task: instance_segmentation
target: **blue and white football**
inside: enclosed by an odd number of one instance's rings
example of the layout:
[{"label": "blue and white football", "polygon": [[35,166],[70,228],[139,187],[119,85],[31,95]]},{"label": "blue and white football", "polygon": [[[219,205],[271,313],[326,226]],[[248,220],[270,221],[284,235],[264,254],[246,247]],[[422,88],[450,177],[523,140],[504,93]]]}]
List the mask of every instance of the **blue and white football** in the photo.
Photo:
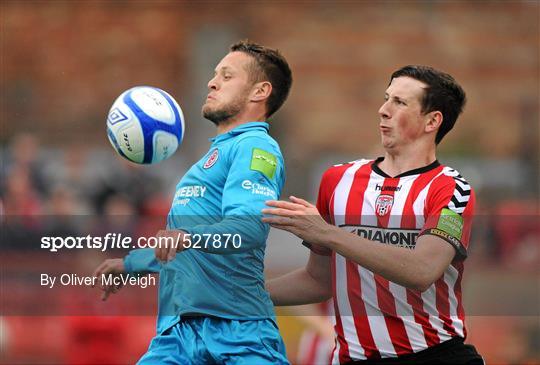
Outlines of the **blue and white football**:
[{"label": "blue and white football", "polygon": [[160,162],[171,156],[182,142],[185,127],[183,113],[180,107],[173,97],[166,92],[158,88],[147,86],[136,86],[122,93],[114,102],[109,112],[107,120],[107,132],[109,140],[119,154],[130,161],[141,164],[151,164]]}]

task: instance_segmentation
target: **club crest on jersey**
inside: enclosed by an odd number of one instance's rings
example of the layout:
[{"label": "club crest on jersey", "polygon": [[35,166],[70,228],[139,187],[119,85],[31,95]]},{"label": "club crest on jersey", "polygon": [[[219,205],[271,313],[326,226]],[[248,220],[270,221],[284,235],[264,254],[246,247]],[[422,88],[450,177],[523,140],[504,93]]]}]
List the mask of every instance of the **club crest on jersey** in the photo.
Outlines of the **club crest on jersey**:
[{"label": "club crest on jersey", "polygon": [[204,169],[208,169],[214,165],[217,161],[219,156],[218,150],[216,147],[210,155],[206,161],[203,166]]},{"label": "club crest on jersey", "polygon": [[375,205],[375,210],[378,216],[384,216],[390,212],[392,208],[394,200],[394,196],[382,194],[377,197]]}]

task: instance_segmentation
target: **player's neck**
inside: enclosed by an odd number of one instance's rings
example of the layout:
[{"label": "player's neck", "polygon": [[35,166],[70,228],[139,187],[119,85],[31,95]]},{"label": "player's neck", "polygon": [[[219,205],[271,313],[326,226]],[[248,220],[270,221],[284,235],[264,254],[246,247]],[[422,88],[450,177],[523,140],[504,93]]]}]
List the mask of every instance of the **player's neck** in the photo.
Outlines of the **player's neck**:
[{"label": "player's neck", "polygon": [[217,125],[217,135],[220,135],[226,133],[239,126],[246,123],[251,122],[263,122],[266,120],[264,111],[258,112],[245,111],[239,113],[239,114],[226,121],[223,121]]},{"label": "player's neck", "polygon": [[387,150],[385,154],[384,160],[379,163],[379,168],[390,176],[397,176],[408,171],[427,166],[436,160],[436,150],[434,144],[431,148],[423,149],[422,148],[416,149],[410,149],[398,151],[392,150]]}]

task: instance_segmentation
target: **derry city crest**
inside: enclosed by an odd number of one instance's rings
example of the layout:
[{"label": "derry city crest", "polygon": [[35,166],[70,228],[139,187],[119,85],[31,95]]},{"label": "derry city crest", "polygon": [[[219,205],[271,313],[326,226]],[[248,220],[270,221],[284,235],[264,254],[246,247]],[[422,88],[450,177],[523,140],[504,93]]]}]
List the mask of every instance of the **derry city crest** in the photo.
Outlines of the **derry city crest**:
[{"label": "derry city crest", "polygon": [[390,195],[384,195],[382,194],[377,197],[375,205],[375,210],[377,215],[382,217],[383,216],[384,216],[390,212],[392,208],[394,200],[394,197]]},{"label": "derry city crest", "polygon": [[217,148],[213,150],[213,151],[206,161],[203,166],[204,169],[208,169],[214,165],[217,161],[219,157],[219,153]]}]

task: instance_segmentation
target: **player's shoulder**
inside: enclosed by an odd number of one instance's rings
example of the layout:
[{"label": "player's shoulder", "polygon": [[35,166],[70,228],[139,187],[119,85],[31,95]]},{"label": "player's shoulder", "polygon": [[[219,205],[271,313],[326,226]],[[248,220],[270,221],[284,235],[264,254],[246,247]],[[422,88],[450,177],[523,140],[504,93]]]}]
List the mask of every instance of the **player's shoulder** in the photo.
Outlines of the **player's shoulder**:
[{"label": "player's shoulder", "polygon": [[456,169],[449,166],[441,165],[442,169],[441,173],[435,178],[436,185],[447,186],[461,190],[468,191],[473,190],[467,179]]},{"label": "player's shoulder", "polygon": [[362,159],[364,158],[352,161],[333,165],[326,169],[322,177],[322,182],[333,181],[342,177],[345,172],[351,168],[355,168],[356,169],[368,164],[370,165],[375,161],[372,159]]},{"label": "player's shoulder", "polygon": [[261,149],[279,156],[281,158],[282,155],[280,147],[276,140],[267,133],[256,131],[248,131],[240,135],[234,140],[233,147],[238,150],[239,149],[243,150],[256,148]]}]

